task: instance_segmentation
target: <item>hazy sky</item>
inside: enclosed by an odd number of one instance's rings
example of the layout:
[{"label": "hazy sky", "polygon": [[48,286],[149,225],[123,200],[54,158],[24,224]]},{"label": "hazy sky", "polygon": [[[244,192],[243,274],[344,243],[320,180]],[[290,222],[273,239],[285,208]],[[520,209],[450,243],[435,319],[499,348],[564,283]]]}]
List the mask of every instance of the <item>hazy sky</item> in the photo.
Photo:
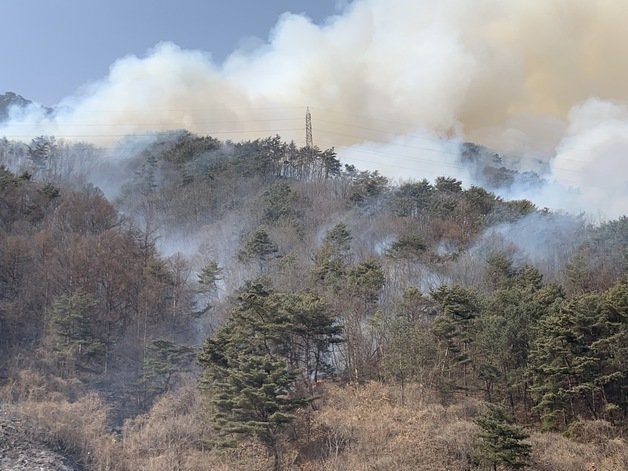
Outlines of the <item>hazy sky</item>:
[{"label": "hazy sky", "polygon": [[198,49],[209,52],[217,63],[236,48],[255,45],[255,38],[265,40],[280,15],[285,12],[305,13],[317,24],[336,12],[337,6],[344,3],[337,0],[77,0],[0,0],[0,92],[13,91],[45,105],[53,105],[85,83],[102,78],[116,59],[129,54],[142,55],[160,41],[171,41],[186,49]]}]

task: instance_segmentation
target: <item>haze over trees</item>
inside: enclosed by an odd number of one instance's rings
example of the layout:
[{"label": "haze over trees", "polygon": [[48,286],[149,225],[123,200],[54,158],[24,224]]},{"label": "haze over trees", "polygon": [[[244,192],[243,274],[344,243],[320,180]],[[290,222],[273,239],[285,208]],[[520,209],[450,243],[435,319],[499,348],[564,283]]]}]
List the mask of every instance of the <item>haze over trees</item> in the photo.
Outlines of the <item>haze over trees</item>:
[{"label": "haze over trees", "polygon": [[75,458],[88,469],[560,469],[577,469],[595,461],[600,469],[624,470],[628,452],[624,439],[628,409],[628,216],[594,225],[584,218],[537,208],[527,200],[504,200],[488,190],[449,177],[394,183],[379,174],[341,165],[332,149],[300,148],[277,137],[234,143],[177,131],[156,136],[150,144],[111,151],[43,136],[26,144],[0,139],[0,372],[2,399],[31,422],[47,442]]}]

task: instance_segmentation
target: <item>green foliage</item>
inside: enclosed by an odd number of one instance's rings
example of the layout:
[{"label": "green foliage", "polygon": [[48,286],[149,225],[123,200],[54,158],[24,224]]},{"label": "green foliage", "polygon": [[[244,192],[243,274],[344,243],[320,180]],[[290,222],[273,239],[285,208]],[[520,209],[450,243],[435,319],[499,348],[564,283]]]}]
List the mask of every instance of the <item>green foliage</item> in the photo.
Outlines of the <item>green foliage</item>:
[{"label": "green foliage", "polygon": [[491,213],[495,207],[497,203],[501,201],[500,199],[493,194],[480,187],[475,186],[471,186],[468,190],[464,191],[463,196],[465,201],[470,205],[474,212],[485,216]]},{"label": "green foliage", "polygon": [[593,289],[593,274],[587,262],[584,252],[580,251],[573,255],[565,267],[565,273],[567,280],[566,284],[570,291],[575,294],[580,294],[592,291]]},{"label": "green foliage", "polygon": [[341,171],[341,164],[337,157],[335,150],[333,148],[322,151],[319,156],[325,179],[332,177],[336,177],[340,175]]},{"label": "green foliage", "polygon": [[302,380],[309,385],[316,382],[320,374],[330,374],[333,370],[330,354],[330,347],[343,341],[341,336],[342,330],[331,310],[321,298],[310,292],[289,294],[277,293],[269,300],[287,321],[281,329],[283,333],[278,340],[278,352],[287,359],[289,365],[296,371],[302,372]]},{"label": "green foliage", "polygon": [[16,187],[20,183],[20,179],[15,176],[12,172],[7,169],[4,165],[0,165],[0,190],[4,190],[10,187]]},{"label": "green foliage", "polygon": [[515,215],[514,219],[533,213],[537,209],[535,205],[530,201],[526,199],[520,200],[513,200],[506,202],[506,207]]},{"label": "green foliage", "polygon": [[489,284],[493,289],[507,288],[512,285],[513,278],[515,273],[511,259],[504,253],[492,253],[487,257],[486,266],[486,277]]},{"label": "green foliage", "polygon": [[40,136],[32,139],[31,143],[28,147],[28,153],[31,160],[35,166],[42,169],[50,165],[50,161],[55,155],[57,148],[56,139],[52,136]]},{"label": "green foliage", "polygon": [[462,193],[462,182],[452,177],[437,177],[434,187],[436,191],[440,192],[451,193]]},{"label": "green foliage", "polygon": [[396,192],[392,196],[390,204],[393,211],[396,215],[403,217],[417,217],[421,214],[426,213],[431,205],[431,201],[433,194],[433,187],[428,180],[424,179],[422,181],[402,184]]},{"label": "green foliage", "polygon": [[386,256],[397,259],[414,259],[422,257],[428,249],[428,246],[423,239],[423,238],[418,235],[413,234],[401,237],[391,245],[391,247],[386,252]]},{"label": "green foliage", "polygon": [[531,451],[531,446],[523,441],[530,436],[524,429],[514,424],[512,419],[507,416],[503,408],[495,405],[488,405],[488,411],[474,421],[480,428],[477,436],[478,440],[474,450],[474,458],[481,463],[488,464],[495,470],[502,466],[506,469],[512,470],[523,469],[528,465]]},{"label": "green foliage", "polygon": [[167,340],[159,339],[151,341],[147,346],[144,359],[143,380],[148,392],[152,394],[160,394],[169,390],[171,386],[171,382],[174,375],[191,370],[194,361],[196,357],[196,351],[191,347],[179,345]]},{"label": "green foliage", "polygon": [[79,290],[70,295],[60,296],[52,303],[50,320],[57,340],[56,345],[57,349],[68,353],[80,361],[101,360],[105,352],[106,340],[105,328],[98,320],[95,312],[96,304],[92,297],[83,291]]},{"label": "green foliage", "polygon": [[60,193],[60,192],[59,188],[58,188],[53,185],[48,183],[40,190],[48,199],[53,199],[59,197]]},{"label": "green foliage", "polygon": [[337,282],[344,276],[349,257],[350,244],[352,237],[347,227],[344,223],[337,223],[327,234],[320,249],[315,256],[313,273],[316,280],[332,285]]},{"label": "green foliage", "polygon": [[184,132],[179,137],[171,148],[165,154],[165,159],[176,164],[182,164],[196,158],[201,154],[217,150],[221,146],[220,141],[210,136],[200,137],[192,135],[188,132]]},{"label": "green foliage", "polygon": [[539,410],[548,428],[562,428],[582,413],[594,419],[604,417],[608,411],[624,410],[627,406],[625,392],[628,387],[627,373],[628,365],[628,284],[620,283],[604,293],[591,293],[579,295],[565,302],[557,309],[541,319],[531,352],[530,359],[533,384],[532,389]]},{"label": "green foliage", "polygon": [[617,280],[628,273],[628,216],[623,216],[615,220],[608,221],[595,228],[589,228],[584,241],[569,261],[565,271],[569,291],[575,294],[597,290],[609,289]]},{"label": "green foliage", "polygon": [[378,300],[379,292],[385,284],[385,277],[380,263],[376,259],[370,258],[355,266],[351,267],[347,274],[347,280],[349,289],[353,296],[360,298],[367,304],[373,304]]},{"label": "green foliage", "polygon": [[210,294],[215,292],[217,289],[217,284],[221,279],[222,273],[222,269],[215,260],[211,260],[206,264],[198,275],[198,282],[201,286],[203,291],[209,292]]},{"label": "green foliage", "polygon": [[[433,322],[431,330],[440,343],[442,351],[442,370],[449,372],[441,378],[443,391],[444,392],[461,388],[466,390],[469,386],[468,366],[472,361],[472,345],[475,341],[472,326],[480,311],[479,301],[474,291],[457,286],[442,286],[431,293],[433,299],[440,307],[441,313]],[[462,378],[462,385],[457,384]]]},{"label": "green foliage", "polygon": [[251,233],[246,240],[243,250],[240,251],[239,256],[241,261],[256,260],[258,263],[261,271],[264,270],[266,262],[276,255],[278,251],[278,246],[270,237],[267,231],[263,227],[259,227]]},{"label": "green foliage", "polygon": [[397,381],[401,384],[402,403],[404,399],[405,383],[412,381],[416,381],[423,385],[431,386],[433,379],[432,375],[437,362],[437,349],[436,340],[430,331],[430,327],[435,311],[432,301],[425,297],[415,288],[408,288],[404,292],[400,301],[395,303],[393,312],[386,316],[383,312],[376,313],[371,322],[381,343],[380,360],[381,375],[385,378]]},{"label": "green foliage", "polygon": [[431,292],[432,297],[440,306],[444,317],[450,318],[456,321],[469,321],[476,317],[479,311],[479,303],[476,295],[472,290],[464,288],[458,285],[450,287],[444,285]]},{"label": "green foliage", "polygon": [[[72,160],[53,159],[70,144],[60,142],[51,154],[42,140],[42,153],[18,143],[11,149],[32,172],[17,176],[0,166],[0,370],[5,371],[15,352],[33,350],[68,363],[57,367],[65,375],[103,384],[107,360],[113,365],[106,378],[113,390],[134,374],[134,383],[143,378],[151,395],[171,389],[179,371],[188,370],[191,351],[177,344],[195,333],[196,328],[225,320],[227,296],[213,309],[194,312],[203,322],[190,322],[193,308],[215,299],[223,268],[212,260],[193,278],[182,256],[168,261],[158,258],[155,241],[161,228],[175,227],[183,234],[202,228],[226,264],[231,249],[227,231],[218,230],[244,215],[253,215],[238,227],[256,228],[243,237],[239,260],[256,265],[286,293],[272,290],[267,283],[252,282],[234,297],[232,316],[208,343],[204,367],[206,383],[222,406],[214,403],[225,436],[250,432],[271,446],[280,437],[295,410],[316,391],[316,379],[333,374],[359,382],[374,379],[401,383],[402,387],[412,381],[447,392],[446,400],[455,401],[459,392],[507,405],[510,413],[531,423],[540,415],[549,426],[562,429],[575,418],[601,418],[623,427],[626,417],[626,289],[618,280],[626,276],[628,217],[590,227],[575,216],[550,214],[529,219],[528,228],[559,225],[561,230],[540,235],[549,256],[535,267],[517,264],[524,256],[514,247],[503,248],[500,231],[489,231],[494,224],[514,221],[537,210],[528,200],[506,201],[479,187],[464,188],[455,178],[407,182],[394,189],[383,176],[347,165],[342,173],[334,149],[299,148],[276,137],[238,143],[220,143],[212,138],[178,132],[166,134],[132,160],[130,170],[137,176],[118,200],[123,216],[95,189],[73,191],[54,173],[54,186],[40,182],[41,170],[70,169]],[[487,251],[475,251],[480,235],[493,232],[497,245],[482,266]],[[346,224],[336,224],[316,247],[320,232],[342,219],[365,231],[356,245]],[[225,288],[256,270],[237,264],[229,268]],[[398,236],[384,257],[365,241],[387,239]],[[502,181],[513,177],[514,173],[497,167],[492,174],[484,169],[485,178]],[[439,287],[429,298],[420,292],[436,280],[467,285]],[[8,155],[9,143],[0,139],[0,159]],[[9,157],[10,168],[19,168],[19,159]],[[435,256],[443,247],[455,256]],[[280,251],[288,255],[276,263]],[[360,207],[347,207],[347,199]]]},{"label": "green foliage", "polygon": [[528,362],[531,342],[534,337],[539,319],[549,312],[562,301],[564,294],[560,288],[554,285],[545,285],[538,270],[530,266],[524,266],[516,270],[505,254],[493,254],[487,261],[487,273],[493,289],[490,293],[484,296],[481,313],[472,323],[473,349],[472,359],[478,379],[482,382],[487,401],[500,400],[508,400],[514,410],[515,401],[521,401],[525,408],[529,407]]},{"label": "green foliage", "polygon": [[300,212],[295,207],[298,200],[298,196],[287,183],[282,182],[274,184],[265,194],[264,199],[265,206],[263,216],[263,222],[270,224],[274,224],[283,221],[295,224],[302,216]]},{"label": "green foliage", "polygon": [[369,199],[376,197],[382,194],[387,190],[388,180],[385,176],[380,175],[378,171],[371,172],[367,171],[363,171],[354,176],[349,199],[353,204],[360,204],[364,203]]},{"label": "green foliage", "polygon": [[[276,467],[279,459],[278,441],[283,426],[293,420],[295,410],[311,402],[313,398],[299,393],[299,378],[307,382],[323,368],[329,344],[340,341],[339,330],[320,299],[311,294],[291,295],[276,293],[261,280],[247,284],[237,297],[237,304],[229,321],[212,337],[207,339],[199,356],[199,360],[204,369],[203,384],[208,388],[213,408],[213,424],[223,437],[238,435],[254,436],[262,442],[275,457]],[[303,377],[298,374],[299,370],[304,370]]]}]

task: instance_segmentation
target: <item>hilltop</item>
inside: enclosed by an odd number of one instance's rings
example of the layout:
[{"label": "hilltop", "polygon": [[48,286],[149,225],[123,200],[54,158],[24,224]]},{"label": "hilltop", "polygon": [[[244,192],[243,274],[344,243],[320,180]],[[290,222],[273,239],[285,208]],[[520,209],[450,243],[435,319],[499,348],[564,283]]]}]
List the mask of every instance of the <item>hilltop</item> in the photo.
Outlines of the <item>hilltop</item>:
[{"label": "hilltop", "polygon": [[20,95],[14,93],[10,91],[0,95],[0,122],[8,118],[9,114],[9,109],[13,106],[23,108],[33,103],[31,101],[26,99]]},{"label": "hilltop", "polygon": [[[593,461],[608,470],[624,470],[625,457],[628,296],[628,217],[593,224],[583,216],[541,209],[526,199],[511,200],[449,176],[393,183],[379,173],[342,164],[333,148],[299,147],[276,136],[239,143],[178,131],[127,139],[111,150],[42,136],[28,143],[0,140],[0,356],[1,396],[52,450],[74,457],[79,465],[91,470],[252,469],[480,469],[515,460],[534,470],[583,469]],[[530,177],[506,166],[509,158],[467,143],[460,161],[499,186]]]}]

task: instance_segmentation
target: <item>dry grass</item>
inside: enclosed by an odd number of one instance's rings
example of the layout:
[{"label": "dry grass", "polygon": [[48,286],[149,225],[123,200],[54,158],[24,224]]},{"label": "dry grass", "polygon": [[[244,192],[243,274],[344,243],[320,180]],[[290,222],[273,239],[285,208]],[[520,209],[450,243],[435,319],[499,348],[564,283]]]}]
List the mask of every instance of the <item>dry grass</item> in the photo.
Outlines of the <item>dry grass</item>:
[{"label": "dry grass", "polygon": [[270,460],[266,457],[266,452],[259,444],[247,443],[234,449],[218,449],[211,443],[214,437],[207,418],[204,413],[206,407],[195,383],[187,385],[174,394],[169,394],[158,400],[149,412],[125,423],[123,433],[121,454],[124,458],[124,469],[142,471],[166,471],[181,470],[192,471],[213,470],[220,471],[243,470],[260,471],[270,469]]},{"label": "dry grass", "polygon": [[[442,406],[429,393],[415,386],[406,389],[404,406],[400,404],[398,388],[375,383],[357,386],[342,386],[330,383],[323,386],[322,397],[315,409],[302,414],[286,435],[284,446],[284,469],[297,471],[438,470],[460,471],[473,469],[469,460],[477,427],[472,420],[482,409],[482,402],[465,397],[449,407]],[[78,458],[92,471],[262,471],[272,469],[272,463],[262,445],[249,441],[234,449],[219,449],[212,445],[213,433],[204,414],[206,407],[194,382],[159,399],[149,412],[126,422],[120,435],[110,434],[107,422],[108,407],[96,394],[86,394],[71,402],[62,392],[63,388],[75,389],[70,385],[59,384],[48,386],[43,378],[31,372],[24,372],[2,395],[17,401],[13,408],[32,424],[32,433]],[[533,432],[529,440],[533,448],[531,471],[627,471],[628,446],[611,425],[602,421],[578,423],[570,431],[570,438],[558,434]]]},{"label": "dry grass", "polygon": [[69,402],[65,400],[47,400],[39,401],[29,400],[17,403],[14,411],[30,424],[29,432],[33,437],[46,442],[55,449],[78,460],[92,470],[99,471],[107,471],[116,468],[115,451],[116,447],[114,437],[108,433],[107,415],[109,410],[103,400],[97,394],[89,394],[74,402]]},{"label": "dry grass", "polygon": [[4,402],[13,403],[33,401],[57,401],[75,397],[85,393],[85,386],[76,379],[64,379],[54,375],[45,375],[37,371],[29,369],[23,369],[12,373],[10,381],[0,389],[0,399]]},{"label": "dry grass", "polygon": [[[600,435],[593,438],[587,443],[578,442],[569,439],[562,435],[554,433],[543,433],[537,432],[531,434],[529,441],[533,448],[533,463],[530,469],[541,471],[623,471],[628,470],[628,445],[624,439],[616,437],[611,438]],[[592,423],[592,429],[598,428],[599,424]]]},{"label": "dry grass", "polygon": [[458,414],[458,410],[427,401],[419,389],[409,396],[403,408],[396,400],[394,390],[377,382],[358,387],[345,387],[331,386],[327,388],[325,402],[314,422],[325,454],[312,469],[337,470],[418,470],[467,469],[475,425]]},{"label": "dry grass", "polygon": [[[405,406],[401,407],[396,389],[377,383],[371,383],[360,387],[330,385],[326,389],[324,402],[314,420],[314,444],[320,452],[318,459],[304,453],[307,448],[301,445],[302,456],[291,469],[341,471],[392,470],[437,470],[460,471],[474,469],[469,460],[477,428],[472,419],[482,411],[482,403],[472,398],[461,398],[453,405],[444,408],[419,388],[409,389]],[[628,444],[616,435],[617,429],[602,421],[581,423],[572,433],[574,440],[562,435],[532,432],[529,442],[533,449],[529,471],[628,471]]]}]

